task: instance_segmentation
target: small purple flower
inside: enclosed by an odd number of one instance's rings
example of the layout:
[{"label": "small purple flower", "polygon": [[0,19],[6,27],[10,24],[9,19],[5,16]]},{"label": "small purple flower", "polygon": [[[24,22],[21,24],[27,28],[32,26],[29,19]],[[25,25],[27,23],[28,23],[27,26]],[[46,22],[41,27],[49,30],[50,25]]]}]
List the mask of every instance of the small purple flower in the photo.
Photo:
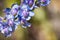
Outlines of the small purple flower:
[{"label": "small purple flower", "polygon": [[19,5],[17,4],[13,4],[11,8],[14,9],[18,10],[19,9]]},{"label": "small purple flower", "polygon": [[11,13],[12,15],[16,15],[19,8],[19,5],[15,4],[14,4],[11,9]]},{"label": "small purple flower", "polygon": [[2,11],[6,14],[10,14],[8,13],[12,10],[10,8],[6,8]]},{"label": "small purple flower", "polygon": [[28,0],[28,5],[31,6],[34,4],[34,0]]},{"label": "small purple flower", "polygon": [[4,21],[3,20],[3,17],[0,17],[0,22]]},{"label": "small purple flower", "polygon": [[25,4],[28,4],[28,0],[23,0],[24,5]]},{"label": "small purple flower", "polygon": [[9,28],[6,28],[2,30],[3,35],[6,37],[10,37],[12,33],[7,29]]},{"label": "small purple flower", "polygon": [[1,30],[1,34],[2,33],[5,34],[3,33],[8,33],[8,28],[3,28],[5,29]]},{"label": "small purple flower", "polygon": [[38,0],[38,2],[39,2],[41,6],[45,6],[49,4],[50,2],[50,0]]},{"label": "small purple flower", "polygon": [[27,17],[28,15],[28,11],[27,10],[23,10],[22,13],[24,17]]},{"label": "small purple flower", "polygon": [[22,22],[23,22],[22,27],[24,28],[31,27],[31,24],[27,22],[27,21],[23,19]]},{"label": "small purple flower", "polygon": [[20,10],[24,10],[25,9],[29,10],[29,6],[27,4],[24,4],[20,5]]},{"label": "small purple flower", "polygon": [[14,23],[13,19],[9,19],[8,21],[7,19],[7,22],[9,26],[13,26],[13,21]]},{"label": "small purple flower", "polygon": [[4,23],[0,22],[0,32],[3,28],[3,24]]},{"label": "small purple flower", "polygon": [[24,0],[22,4],[28,5],[27,6],[29,10],[33,10],[35,5],[34,0]]},{"label": "small purple flower", "polygon": [[11,26],[13,26],[14,20],[14,16],[10,14],[5,16],[6,20],[6,23],[4,23],[8,25],[8,27]]},{"label": "small purple flower", "polygon": [[34,1],[35,0],[23,0],[23,4],[33,5]]}]

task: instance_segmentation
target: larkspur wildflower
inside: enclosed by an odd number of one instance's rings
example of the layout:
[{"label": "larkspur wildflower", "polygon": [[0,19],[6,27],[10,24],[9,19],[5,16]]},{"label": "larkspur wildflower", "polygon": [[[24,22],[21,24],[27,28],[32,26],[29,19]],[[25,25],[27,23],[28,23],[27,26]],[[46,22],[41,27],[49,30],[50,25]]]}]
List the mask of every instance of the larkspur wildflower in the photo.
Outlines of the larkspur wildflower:
[{"label": "larkspur wildflower", "polygon": [[[38,1],[30,0],[22,0],[24,1],[20,4],[22,5],[18,5],[17,3],[12,4],[11,8],[6,8],[2,11],[5,13],[4,19],[3,17],[0,17],[0,31],[3,35],[4,34],[5,37],[10,37],[14,31],[18,28],[18,25],[20,25],[24,28],[31,27],[31,23],[27,22],[36,14],[33,12],[33,8],[34,9],[41,6],[45,6],[49,4],[50,2],[50,0],[36,0]],[[5,21],[4,22],[4,20],[5,20]]]}]

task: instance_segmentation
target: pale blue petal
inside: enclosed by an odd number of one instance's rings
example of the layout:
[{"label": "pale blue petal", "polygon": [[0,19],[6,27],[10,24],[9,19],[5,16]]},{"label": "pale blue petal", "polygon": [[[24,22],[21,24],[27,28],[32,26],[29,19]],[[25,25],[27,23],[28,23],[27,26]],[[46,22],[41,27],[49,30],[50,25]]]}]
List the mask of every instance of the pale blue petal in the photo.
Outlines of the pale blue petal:
[{"label": "pale blue petal", "polygon": [[30,11],[29,13],[29,17],[30,15],[31,17],[35,15],[34,12]]}]

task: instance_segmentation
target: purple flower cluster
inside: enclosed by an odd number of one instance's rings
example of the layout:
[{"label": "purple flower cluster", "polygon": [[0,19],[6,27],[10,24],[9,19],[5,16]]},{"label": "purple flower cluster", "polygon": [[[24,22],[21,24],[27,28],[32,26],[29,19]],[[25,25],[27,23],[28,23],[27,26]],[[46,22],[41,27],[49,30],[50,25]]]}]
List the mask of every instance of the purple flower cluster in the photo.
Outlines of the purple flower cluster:
[{"label": "purple flower cluster", "polygon": [[32,10],[40,6],[47,6],[45,5],[49,4],[50,0],[39,0],[35,2],[33,1],[35,0],[22,0],[24,1],[20,4],[22,5],[18,5],[17,3],[12,4],[11,8],[6,8],[2,11],[5,13],[4,19],[3,17],[0,17],[0,32],[6,36],[7,37],[11,36],[12,32],[13,32],[17,29],[18,25],[20,25],[24,28],[31,27],[31,24],[28,22],[31,18],[32,17],[34,16],[34,12]]}]

